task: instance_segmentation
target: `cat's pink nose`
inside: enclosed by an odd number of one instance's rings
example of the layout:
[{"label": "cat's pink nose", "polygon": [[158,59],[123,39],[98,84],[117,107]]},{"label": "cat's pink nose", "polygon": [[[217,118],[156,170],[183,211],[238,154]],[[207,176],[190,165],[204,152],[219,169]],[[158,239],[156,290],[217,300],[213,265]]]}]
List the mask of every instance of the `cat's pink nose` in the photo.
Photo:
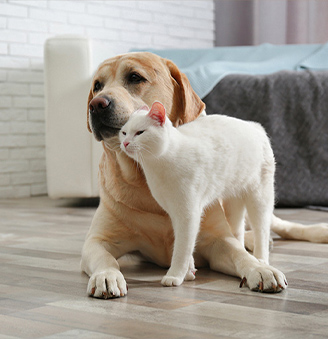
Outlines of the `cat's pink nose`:
[{"label": "cat's pink nose", "polygon": [[129,142],[128,141],[124,141],[123,144],[125,148],[129,145]]}]

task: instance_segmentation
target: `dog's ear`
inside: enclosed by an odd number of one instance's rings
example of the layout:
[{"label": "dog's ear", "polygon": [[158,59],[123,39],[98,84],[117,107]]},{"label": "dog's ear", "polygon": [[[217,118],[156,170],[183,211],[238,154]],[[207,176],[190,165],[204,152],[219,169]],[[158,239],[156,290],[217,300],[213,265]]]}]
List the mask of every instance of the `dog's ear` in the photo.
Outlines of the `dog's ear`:
[{"label": "dog's ear", "polygon": [[173,105],[170,117],[170,119],[175,126],[180,125],[185,123],[196,119],[201,113],[205,108],[205,104],[199,97],[192,88],[188,79],[186,75],[181,72],[178,68],[173,62],[169,60],[165,60],[168,68],[170,72],[171,76],[175,83],[175,87]]},{"label": "dog's ear", "polygon": [[93,94],[91,89],[90,88],[89,97],[88,95],[87,111],[87,127],[89,132],[92,133],[91,126],[90,128],[89,113],[89,106],[90,102],[93,98]]}]

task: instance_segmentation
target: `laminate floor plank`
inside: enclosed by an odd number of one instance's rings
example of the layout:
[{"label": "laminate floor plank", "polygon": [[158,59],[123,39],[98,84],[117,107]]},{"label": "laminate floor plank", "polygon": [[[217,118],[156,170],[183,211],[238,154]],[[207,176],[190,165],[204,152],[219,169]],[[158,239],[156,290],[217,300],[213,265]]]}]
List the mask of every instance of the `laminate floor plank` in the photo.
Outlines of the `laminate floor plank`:
[{"label": "laminate floor plank", "polygon": [[[165,270],[155,265],[143,262],[130,256],[119,259],[121,268],[129,286],[128,297],[110,300],[101,300],[90,298],[86,295],[88,277],[80,271],[80,255],[83,243],[96,208],[96,200],[52,200],[47,197],[0,201],[0,339],[35,338],[60,339],[65,338],[115,338],[119,339],[128,338],[244,338],[328,338],[328,245],[284,240],[273,234],[274,247],[270,255],[270,263],[285,273],[289,284],[288,289],[278,294],[268,294],[252,292],[247,287],[239,288],[240,279],[201,268],[197,272],[195,281],[185,282],[181,287],[163,288],[160,283]],[[328,212],[304,209],[280,209],[275,212],[279,217],[304,223],[328,222]]]}]

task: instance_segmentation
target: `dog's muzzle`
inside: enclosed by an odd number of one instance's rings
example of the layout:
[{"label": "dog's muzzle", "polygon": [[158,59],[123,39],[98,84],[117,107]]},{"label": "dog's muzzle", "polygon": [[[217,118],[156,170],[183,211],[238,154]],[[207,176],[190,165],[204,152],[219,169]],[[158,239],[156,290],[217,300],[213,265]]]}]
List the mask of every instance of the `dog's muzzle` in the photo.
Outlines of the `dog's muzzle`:
[{"label": "dog's muzzle", "polygon": [[98,141],[118,135],[119,131],[122,126],[122,123],[120,123],[120,120],[115,113],[115,102],[107,97],[103,96],[104,97],[97,97],[92,99],[89,104],[89,109],[91,128],[95,136]]},{"label": "dog's muzzle", "polygon": [[103,114],[107,112],[110,108],[112,104],[112,103],[108,98],[104,97],[96,97],[90,101],[89,108],[91,114]]}]

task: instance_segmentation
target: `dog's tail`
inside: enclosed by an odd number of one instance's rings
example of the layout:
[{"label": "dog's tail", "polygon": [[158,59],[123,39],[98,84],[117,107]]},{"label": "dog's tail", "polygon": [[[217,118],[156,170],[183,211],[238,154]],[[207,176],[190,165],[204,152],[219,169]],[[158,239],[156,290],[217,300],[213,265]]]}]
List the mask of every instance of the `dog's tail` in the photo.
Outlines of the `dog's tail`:
[{"label": "dog's tail", "polygon": [[285,239],[294,240],[300,240],[312,242],[317,243],[328,243],[328,223],[323,223],[307,225],[302,224],[281,219],[274,215],[273,214],[271,226],[271,230],[280,236]]}]

